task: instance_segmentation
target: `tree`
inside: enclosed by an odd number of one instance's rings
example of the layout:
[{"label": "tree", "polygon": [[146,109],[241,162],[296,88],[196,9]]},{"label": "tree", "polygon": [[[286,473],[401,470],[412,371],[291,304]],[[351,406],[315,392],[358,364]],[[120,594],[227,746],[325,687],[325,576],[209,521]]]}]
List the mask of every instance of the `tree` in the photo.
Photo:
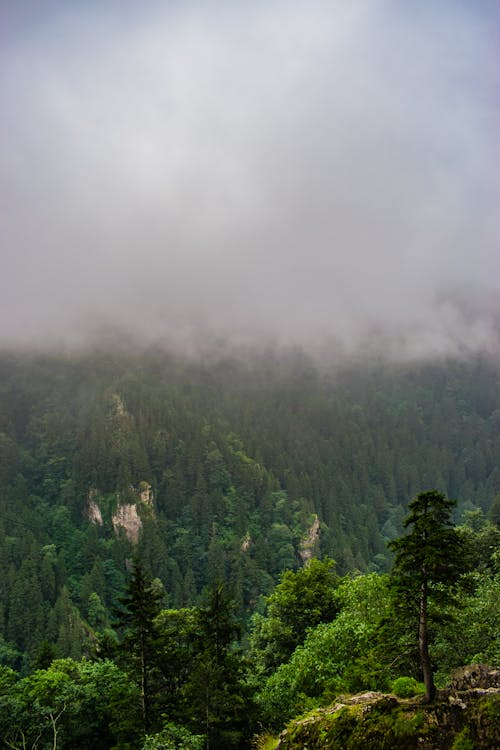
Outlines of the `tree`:
[{"label": "tree", "polygon": [[397,610],[409,619],[409,624],[416,623],[419,658],[426,691],[425,698],[427,702],[433,701],[435,689],[429,647],[429,623],[438,619],[439,612],[433,612],[429,607],[453,604],[454,598],[451,593],[451,587],[458,579],[464,568],[464,540],[452,526],[450,515],[455,503],[436,490],[431,490],[419,494],[409,505],[410,514],[403,523],[404,527],[411,529],[409,533],[389,543],[388,547],[396,553],[391,577]]},{"label": "tree", "polygon": [[500,529],[500,494],[496,494],[493,499],[490,508],[489,513],[489,517],[492,523],[496,525]]},{"label": "tree", "polygon": [[3,666],[0,671],[0,746],[14,749],[59,748],[106,750],[111,747],[129,748],[136,745],[139,735],[137,731],[137,689],[126,675],[110,660],[93,663],[84,659],[79,662],[68,659],[54,660],[48,669],[40,669],[20,680],[14,672]]},{"label": "tree", "polygon": [[193,659],[192,668],[184,687],[186,717],[191,713],[191,720],[187,727],[196,733],[205,734],[207,750],[214,748],[232,748],[241,747],[242,740],[252,719],[252,701],[243,681],[242,669],[243,663],[239,653],[234,647],[234,641],[240,634],[240,627],[234,616],[234,605],[221,584],[208,589],[203,605],[197,610],[197,631],[198,637],[197,652]]},{"label": "tree", "polygon": [[345,578],[340,584],[336,592],[340,611],[332,622],[321,623],[308,631],[305,641],[295,649],[289,661],[282,664],[258,688],[257,700],[262,710],[262,718],[266,725],[275,728],[282,726],[293,716],[329,701],[333,696],[345,691],[354,692],[370,689],[384,689],[384,685],[378,682],[379,674],[372,674],[378,665],[373,660],[371,651],[379,623],[389,609],[388,576],[371,573],[353,578]]},{"label": "tree", "polygon": [[67,674],[52,667],[47,670],[38,670],[13,686],[3,703],[0,721],[2,734],[6,746],[15,750],[29,748],[36,750],[42,741],[44,747],[50,747],[55,750],[59,747],[63,718],[69,705],[75,698],[71,681]]},{"label": "tree", "polygon": [[206,746],[206,738],[202,735],[196,735],[192,734],[185,728],[169,722],[160,733],[146,737],[142,750],[205,750]]},{"label": "tree", "polygon": [[288,660],[295,648],[304,641],[308,629],[314,627],[323,622],[332,622],[339,610],[336,592],[340,580],[335,571],[335,562],[328,558],[320,561],[314,558],[305,567],[295,572],[291,571],[284,572],[279,583],[273,592],[267,599],[266,617],[256,614],[253,619],[254,628],[251,638],[252,655],[259,671],[269,672],[280,664]]},{"label": "tree", "polygon": [[157,669],[157,633],[154,621],[160,610],[160,601],[163,595],[150,579],[146,573],[140,560],[136,559],[133,564],[133,569],[126,593],[119,601],[122,607],[118,614],[118,625],[124,633],[119,649],[121,660],[129,671],[135,676],[140,690],[141,700],[141,706],[144,730],[147,733],[151,727],[151,711],[154,694],[154,676]]},{"label": "tree", "polygon": [[168,716],[170,722],[181,723],[186,712],[185,697],[185,687],[196,665],[199,652],[204,644],[200,644],[199,623],[199,610],[195,608],[185,608],[176,610],[162,610],[155,622],[159,639],[159,665],[162,676],[162,713]]}]

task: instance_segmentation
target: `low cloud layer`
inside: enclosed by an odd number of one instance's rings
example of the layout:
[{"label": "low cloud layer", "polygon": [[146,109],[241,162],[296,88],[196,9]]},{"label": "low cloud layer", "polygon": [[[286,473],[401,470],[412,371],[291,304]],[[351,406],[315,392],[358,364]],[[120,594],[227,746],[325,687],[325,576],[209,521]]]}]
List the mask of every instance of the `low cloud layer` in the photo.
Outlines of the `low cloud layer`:
[{"label": "low cloud layer", "polygon": [[500,275],[500,179],[498,175],[498,61],[495,57],[494,3],[431,2],[291,0],[244,3],[216,2],[19,2],[2,2],[4,18],[0,56],[0,194],[2,203],[0,301],[0,344],[78,343],[106,328],[117,326],[147,341],[192,342],[215,336],[238,344],[264,340],[319,346],[331,341],[349,350],[379,342],[412,354],[491,348],[498,344]]}]

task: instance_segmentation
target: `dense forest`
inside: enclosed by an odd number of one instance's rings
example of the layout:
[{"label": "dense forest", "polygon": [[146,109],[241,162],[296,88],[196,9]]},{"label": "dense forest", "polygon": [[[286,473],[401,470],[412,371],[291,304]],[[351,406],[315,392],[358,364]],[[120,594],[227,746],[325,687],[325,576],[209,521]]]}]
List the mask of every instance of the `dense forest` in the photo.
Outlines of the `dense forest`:
[{"label": "dense forest", "polygon": [[500,594],[500,368],[490,357],[399,365],[367,360],[338,366],[318,364],[303,354],[187,358],[158,351],[122,352],[62,355],[2,354],[0,358],[0,563],[0,725],[4,748],[218,748],[262,746],[293,716],[332,700],[339,692],[372,689],[420,690],[421,666],[412,639],[411,616],[398,611],[394,565],[411,498],[432,487],[455,501],[450,521],[460,540],[462,562],[448,599],[429,603],[431,656],[437,684],[444,684],[453,668],[475,660],[499,662],[498,623]]}]

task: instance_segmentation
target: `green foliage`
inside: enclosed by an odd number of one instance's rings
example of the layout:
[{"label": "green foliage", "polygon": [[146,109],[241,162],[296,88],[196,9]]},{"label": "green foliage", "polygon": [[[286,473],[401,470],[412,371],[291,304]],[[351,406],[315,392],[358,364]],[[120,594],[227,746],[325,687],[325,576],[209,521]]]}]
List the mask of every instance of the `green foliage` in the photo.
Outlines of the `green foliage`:
[{"label": "green foliage", "polygon": [[[228,747],[245,742],[257,720],[250,693],[257,688],[272,720],[330,698],[336,691],[380,687],[401,671],[412,674],[410,655],[387,669],[397,651],[404,653],[415,633],[414,619],[388,614],[385,579],[378,585],[366,576],[340,582],[326,557],[334,554],[339,573],[389,570],[391,562],[384,541],[403,535],[404,502],[422,487],[434,486],[458,499],[464,525],[457,531],[468,548],[471,572],[452,588],[459,605],[453,622],[449,585],[435,582],[429,602],[431,657],[440,667],[440,680],[459,660],[499,660],[498,623],[499,582],[495,551],[498,547],[498,410],[500,379],[497,363],[485,360],[401,367],[319,368],[301,356],[194,362],[154,351],[136,355],[109,353],[62,356],[0,356],[0,663],[17,671],[5,673],[7,696],[1,706],[4,718],[34,741],[41,728],[44,743],[67,744],[70,730],[82,747],[110,743],[128,750],[142,745],[141,704],[145,675],[152,732],[163,732],[165,718],[194,735],[207,735]],[[143,600],[145,620],[122,620],[120,655],[111,615],[130,580],[128,567],[135,554],[142,558],[151,611]],[[153,507],[140,510],[142,528],[137,546],[115,531],[111,520],[118,502],[136,502],[145,486],[152,486]],[[316,513],[321,523],[313,554],[326,558],[301,569],[303,544]],[[200,603],[207,588],[217,589],[220,580],[235,605]],[[252,626],[240,643],[252,647],[249,666],[238,649],[236,622],[248,625],[253,614]],[[89,667],[82,655],[113,656],[117,674],[106,659]],[[384,615],[393,632],[386,642],[377,624]],[[88,521],[91,501],[99,507],[103,521]],[[125,698],[123,703],[108,679],[114,674]],[[62,668],[61,656],[82,667]],[[93,688],[102,663],[101,692]],[[410,595],[404,603],[415,611],[416,597]],[[53,725],[66,694],[70,701]],[[42,687],[53,685],[53,704]],[[98,712],[91,716],[92,693]],[[214,698],[202,695],[208,684]]]},{"label": "green foliage", "polygon": [[425,686],[421,683],[420,683],[412,677],[401,676],[392,681],[391,690],[398,698],[410,698],[425,692]]},{"label": "green foliage", "polygon": [[197,614],[197,647],[190,672],[183,687],[183,693],[190,721],[187,726],[195,732],[207,736],[207,746],[230,748],[237,748],[248,730],[253,714],[251,695],[244,685],[241,656],[234,648],[234,640],[241,630],[234,616],[233,604],[223,587],[219,585],[209,590]]},{"label": "green foliage", "polygon": [[451,750],[474,750],[474,742],[470,736],[470,732],[468,727],[466,727],[457,734],[455,738],[451,747]]},{"label": "green foliage", "polygon": [[142,750],[203,750],[206,746],[206,740],[205,736],[192,734],[184,728],[171,723],[167,723],[162,731],[154,735],[147,735]]},{"label": "green foliage", "polygon": [[387,578],[376,574],[369,574],[352,579],[345,579],[337,588],[337,600],[340,611],[333,622],[320,624],[309,632],[303,644],[296,648],[288,663],[282,664],[266,681],[258,697],[265,719],[271,726],[278,726],[291,717],[307,708],[327,701],[339,692],[352,689],[355,680],[354,689],[378,687],[377,678],[363,665],[363,675],[353,675],[352,666],[356,659],[368,653],[381,619],[387,613],[389,602]]},{"label": "green foliage", "polygon": [[432,700],[435,691],[429,648],[432,636],[430,626],[442,618],[445,606],[457,605],[457,601],[451,592],[452,585],[456,583],[467,563],[464,539],[452,526],[451,511],[456,504],[434,489],[420,494],[409,504],[410,514],[404,522],[405,528],[411,527],[409,533],[389,543],[389,547],[396,553],[391,578],[397,612],[404,618],[407,625],[415,630],[422,674],[426,690],[426,700]]},{"label": "green foliage", "polygon": [[11,644],[1,639],[0,642],[0,664],[15,668],[21,663],[21,653]]},{"label": "green foliage", "polygon": [[[0,635],[30,663],[43,640],[58,645],[60,656],[90,653],[91,645],[85,625],[61,635],[52,611],[65,585],[70,603],[92,630],[104,630],[125,580],[125,561],[134,555],[129,541],[116,538],[110,519],[118,497],[126,498],[145,482],[153,487],[155,518],[144,522],[139,552],[153,576],[161,579],[172,607],[192,606],[205,586],[221,577],[234,595],[240,616],[250,617],[260,596],[268,595],[283,569],[299,567],[300,545],[316,512],[322,524],[317,548],[322,555],[334,555],[340,572],[389,569],[384,539],[400,536],[405,499],[423,486],[435,486],[486,514],[498,490],[496,412],[500,391],[499,367],[485,359],[407,368],[321,369],[301,356],[205,362],[184,361],[156,351],[125,355],[114,352],[61,356],[16,356],[0,353],[0,506],[5,533],[0,539],[0,558],[5,575],[0,583]],[[85,521],[91,497],[102,511],[102,527]],[[105,618],[92,594],[97,594],[108,614]]]},{"label": "green foliage", "polygon": [[321,622],[327,622],[333,619],[337,611],[337,605],[335,591],[339,581],[338,577],[334,572],[335,562],[327,558],[321,561],[313,558],[306,566],[296,572],[286,571],[267,602],[269,616],[280,620],[286,625],[290,626],[293,639],[298,643],[302,641],[308,628],[313,627]]},{"label": "green foliage", "polygon": [[[462,577],[456,595],[458,606],[453,608],[453,618],[449,621],[445,630],[440,630],[434,639],[433,652],[436,661],[440,666],[436,678],[439,685],[444,685],[450,672],[456,667],[470,663],[483,663],[496,664],[500,663],[500,634],[498,626],[500,619],[500,541],[495,537],[492,544],[481,551],[481,561],[474,571]],[[467,535],[472,549],[477,549],[480,540],[490,537],[489,522],[484,520],[475,531],[469,529]],[[458,530],[463,534],[463,527]]]},{"label": "green foliage", "polygon": [[40,670],[12,684],[12,675],[9,675],[10,684],[0,703],[0,734],[8,746],[48,747],[70,747],[74,750],[84,750],[89,747],[99,750],[107,750],[116,743],[133,740],[136,735],[133,725],[134,705],[137,699],[133,687],[124,674],[116,665],[109,661],[93,664],[84,660],[80,662],[66,659],[54,661],[48,669]]},{"label": "green foliage", "polygon": [[307,630],[321,623],[332,621],[338,611],[336,591],[339,579],[334,570],[335,564],[333,560],[327,558],[321,561],[314,558],[303,568],[295,572],[287,571],[282,574],[280,582],[267,599],[266,617],[254,616],[251,640],[252,648],[252,656],[259,672],[268,672],[288,659],[295,648],[305,640]]},{"label": "green foliage", "polygon": [[185,687],[195,667],[200,647],[198,627],[199,621],[199,610],[193,607],[176,610],[162,610],[155,620],[155,625],[158,636],[157,665],[161,675],[161,712],[168,716],[173,721],[181,721],[185,714],[186,705]]},{"label": "green foliage", "polygon": [[0,696],[5,696],[16,682],[17,676],[16,672],[11,668],[7,666],[0,666]]},{"label": "green foliage", "polygon": [[420,747],[424,740],[438,740],[437,728],[429,731],[423,712],[401,708],[392,698],[382,698],[366,707],[358,704],[346,706],[331,714],[318,712],[307,717],[307,721],[291,723],[287,728],[287,735],[283,744],[284,750],[297,750],[302,747],[317,748],[328,748],[332,750],[357,750],[362,747],[371,750],[408,750]]},{"label": "green foliage", "polygon": [[157,666],[158,637],[155,620],[160,610],[159,604],[162,594],[154,585],[150,578],[146,573],[140,560],[136,559],[133,564],[132,574],[125,595],[120,600],[121,608],[118,612],[117,626],[123,633],[117,655],[124,667],[135,679],[140,695],[144,731],[148,732],[152,725],[152,704],[156,693],[159,689],[156,678]]},{"label": "green foliage", "polygon": [[255,750],[276,750],[278,743],[278,738],[272,735],[265,733],[266,734],[261,734],[253,738],[252,747]]},{"label": "green foliage", "polygon": [[410,613],[419,613],[421,588],[424,583],[428,593],[441,602],[451,602],[449,586],[457,581],[461,573],[465,571],[465,547],[463,539],[452,526],[451,511],[456,505],[455,501],[448,500],[442,493],[433,490],[421,493],[409,504],[410,514],[404,522],[404,528],[411,527],[411,532],[389,543],[389,547],[396,553],[391,578],[394,590],[399,594],[398,605],[400,609]]}]

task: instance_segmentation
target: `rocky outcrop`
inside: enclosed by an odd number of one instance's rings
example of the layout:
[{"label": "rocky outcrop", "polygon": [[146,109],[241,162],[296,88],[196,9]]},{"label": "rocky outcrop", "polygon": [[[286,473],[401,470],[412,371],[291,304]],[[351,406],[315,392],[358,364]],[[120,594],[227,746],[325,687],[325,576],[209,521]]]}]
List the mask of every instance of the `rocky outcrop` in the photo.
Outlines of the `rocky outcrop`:
[{"label": "rocky outcrop", "polygon": [[126,503],[121,502],[118,495],[119,503],[115,512],[112,517],[112,523],[114,531],[117,536],[123,532],[128,540],[133,544],[137,544],[143,525],[142,516],[146,515],[150,517],[154,517],[153,499],[154,499],[151,485],[145,481],[141,481],[137,487],[131,487],[129,496],[135,501]]},{"label": "rocky outcrop", "polygon": [[88,517],[92,524],[93,523],[102,526],[103,522],[102,514],[97,502],[93,501],[89,501],[88,506]]},{"label": "rocky outcrop", "polygon": [[138,488],[137,492],[140,502],[147,506],[152,507],[153,503],[153,494],[152,487],[149,483],[145,481],[141,481]]},{"label": "rocky outcrop", "polygon": [[97,502],[97,498],[100,492],[95,488],[90,488],[88,492],[87,499],[87,516],[90,522],[102,526],[103,524],[103,520],[101,510]]},{"label": "rocky outcrop", "polygon": [[449,691],[460,692],[473,689],[481,689],[500,688],[500,669],[493,668],[484,664],[474,664],[459,668],[452,673]]},{"label": "rocky outcrop", "polygon": [[130,418],[130,415],[125,406],[125,404],[122,398],[118,393],[112,392],[110,395],[112,405],[115,417],[123,417]]},{"label": "rocky outcrop", "polygon": [[[137,487],[131,486],[123,498],[121,493],[115,494],[116,509],[111,517],[113,529],[116,536],[123,532],[130,542],[134,544],[138,542],[143,525],[143,517],[154,518],[154,497],[151,485],[145,481],[140,481]],[[104,525],[102,512],[98,502],[100,494],[96,488],[90,488],[87,496],[86,515],[90,522],[100,526]],[[109,521],[109,499],[104,504],[105,516]]]},{"label": "rocky outcrop", "polygon": [[339,697],[334,705],[314,711],[304,718],[290,723],[280,736],[277,750],[357,750],[362,747],[368,750],[459,750],[495,750],[500,747],[500,670],[481,665],[473,665],[456,673],[449,688],[439,692],[437,700],[431,704],[424,704],[421,698],[399,699],[392,695],[371,692],[349,697]]},{"label": "rocky outcrop", "polygon": [[128,540],[134,544],[137,544],[142,526],[142,522],[137,510],[137,504],[120,504],[112,518],[112,522],[115,533],[118,537],[120,531],[123,531]]},{"label": "rocky outcrop", "polygon": [[299,554],[304,564],[307,564],[313,556],[315,547],[316,547],[319,541],[320,531],[320,522],[316,513],[312,524],[307,533],[300,543]]}]

